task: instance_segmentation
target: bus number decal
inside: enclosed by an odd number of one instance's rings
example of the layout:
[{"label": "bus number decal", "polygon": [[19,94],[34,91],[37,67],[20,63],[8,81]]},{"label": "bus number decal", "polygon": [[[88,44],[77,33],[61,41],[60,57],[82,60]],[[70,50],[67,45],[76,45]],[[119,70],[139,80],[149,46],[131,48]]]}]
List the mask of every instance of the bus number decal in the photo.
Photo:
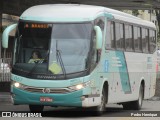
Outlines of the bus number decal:
[{"label": "bus number decal", "polygon": [[109,61],[107,60],[105,60],[105,66],[104,64],[105,70],[105,72],[108,72],[109,65]]}]

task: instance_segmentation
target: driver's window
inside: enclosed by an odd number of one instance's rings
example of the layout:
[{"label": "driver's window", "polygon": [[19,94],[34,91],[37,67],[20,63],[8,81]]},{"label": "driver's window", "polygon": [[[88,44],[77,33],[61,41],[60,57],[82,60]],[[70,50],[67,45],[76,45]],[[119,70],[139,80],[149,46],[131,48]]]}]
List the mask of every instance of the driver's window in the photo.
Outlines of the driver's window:
[{"label": "driver's window", "polygon": [[92,45],[93,46],[92,53],[91,66],[91,71],[94,69],[97,63],[97,56],[96,43],[96,34],[94,30],[92,32],[92,42],[93,40]]},{"label": "driver's window", "polygon": [[102,31],[102,34],[104,32],[104,28],[105,24],[104,19],[105,21],[104,17],[100,17],[98,18],[94,21],[94,23],[95,25],[100,27]]},{"label": "driver's window", "polygon": [[[94,22],[95,25],[100,27],[102,31],[102,38],[103,36],[102,40],[104,38],[104,34],[105,22],[105,18],[104,17],[101,17],[97,18]],[[96,63],[98,63],[100,59],[101,53],[101,49],[97,50],[96,49],[95,47],[96,53]],[[95,42],[96,44],[96,41]]]}]

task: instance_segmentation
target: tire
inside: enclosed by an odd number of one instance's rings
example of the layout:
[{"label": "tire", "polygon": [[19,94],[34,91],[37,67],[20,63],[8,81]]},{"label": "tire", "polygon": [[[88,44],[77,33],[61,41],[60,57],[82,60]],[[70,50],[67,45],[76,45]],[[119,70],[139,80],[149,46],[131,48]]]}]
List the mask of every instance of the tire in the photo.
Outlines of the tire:
[{"label": "tire", "polygon": [[107,98],[106,100],[107,96],[106,98],[106,93],[103,87],[101,98],[101,104],[98,106],[92,108],[92,112],[94,112],[94,115],[98,116],[102,115],[105,110],[106,102]]},{"label": "tire", "polygon": [[44,106],[42,105],[29,105],[29,108],[31,112],[42,112],[44,108]]},{"label": "tire", "polygon": [[128,110],[140,110],[142,106],[143,102],[144,94],[144,89],[142,84],[141,84],[139,92],[139,95],[138,100],[125,103],[121,104],[123,105],[123,109]]},{"label": "tire", "polygon": [[143,102],[144,94],[144,89],[142,85],[143,84],[141,84],[139,92],[139,96],[138,100],[133,102],[134,104],[134,108],[133,106],[134,110],[140,110],[142,106]]}]

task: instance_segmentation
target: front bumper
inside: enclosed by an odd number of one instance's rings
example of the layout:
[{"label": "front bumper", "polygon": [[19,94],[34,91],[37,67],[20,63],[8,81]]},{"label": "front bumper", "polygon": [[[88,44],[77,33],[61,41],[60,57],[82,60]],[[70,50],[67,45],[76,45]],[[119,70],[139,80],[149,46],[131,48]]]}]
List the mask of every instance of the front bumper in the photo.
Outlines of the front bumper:
[{"label": "front bumper", "polygon": [[[83,91],[81,90],[76,91],[64,94],[55,94],[41,93],[37,93],[25,91],[21,89],[13,87],[12,88],[12,98],[13,104],[17,104],[15,105],[22,104],[40,105],[51,106],[69,106],[78,107],[82,107],[82,101],[81,99]],[[40,102],[40,97],[49,97],[53,99],[53,101],[51,102]]]}]

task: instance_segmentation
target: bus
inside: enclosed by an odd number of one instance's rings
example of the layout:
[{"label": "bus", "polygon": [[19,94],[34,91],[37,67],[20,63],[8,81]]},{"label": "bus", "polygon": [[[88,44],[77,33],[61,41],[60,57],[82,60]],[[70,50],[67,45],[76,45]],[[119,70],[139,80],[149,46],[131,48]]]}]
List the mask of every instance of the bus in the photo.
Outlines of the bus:
[{"label": "bus", "polygon": [[[156,46],[156,27],[152,22],[146,21],[131,15],[109,8],[99,6],[72,4],[49,4],[47,5],[39,5],[31,7],[22,13],[18,23],[8,26],[3,33],[2,40],[2,44],[4,48],[8,48],[8,37],[10,32],[14,29],[16,29],[14,42],[12,66],[11,77],[11,97],[14,105],[28,105],[31,112],[32,111],[43,111],[45,105],[55,107],[59,106],[68,107],[78,107],[92,110],[99,114],[103,113],[107,104],[118,104],[122,105],[124,109],[140,110],[144,99],[148,99],[154,96],[155,92],[157,59]],[[30,63],[33,51],[38,51],[42,56],[31,63]]]}]

